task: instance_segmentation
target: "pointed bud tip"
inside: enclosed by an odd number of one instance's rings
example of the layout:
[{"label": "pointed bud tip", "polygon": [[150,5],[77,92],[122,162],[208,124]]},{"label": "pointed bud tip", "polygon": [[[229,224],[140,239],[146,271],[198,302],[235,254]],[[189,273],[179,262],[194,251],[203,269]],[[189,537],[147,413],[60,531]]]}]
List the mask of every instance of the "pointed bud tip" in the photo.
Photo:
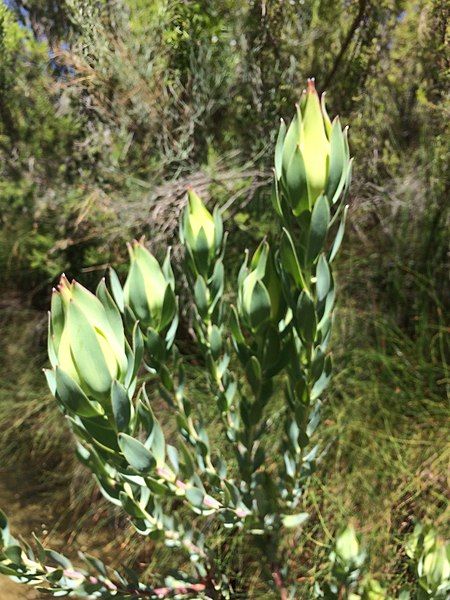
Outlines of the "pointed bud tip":
[{"label": "pointed bud tip", "polygon": [[315,85],[315,78],[313,77],[307,79],[307,92],[308,93],[312,94],[317,93]]}]

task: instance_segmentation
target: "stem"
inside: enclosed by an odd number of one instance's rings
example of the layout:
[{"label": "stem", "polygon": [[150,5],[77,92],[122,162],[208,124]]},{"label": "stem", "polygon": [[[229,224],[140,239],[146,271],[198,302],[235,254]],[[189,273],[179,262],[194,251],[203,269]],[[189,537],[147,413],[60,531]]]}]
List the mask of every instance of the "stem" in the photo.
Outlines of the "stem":
[{"label": "stem", "polygon": [[282,575],[278,564],[274,564],[272,567],[272,577],[276,587],[279,592],[281,600],[288,600],[288,593],[283,581]]}]

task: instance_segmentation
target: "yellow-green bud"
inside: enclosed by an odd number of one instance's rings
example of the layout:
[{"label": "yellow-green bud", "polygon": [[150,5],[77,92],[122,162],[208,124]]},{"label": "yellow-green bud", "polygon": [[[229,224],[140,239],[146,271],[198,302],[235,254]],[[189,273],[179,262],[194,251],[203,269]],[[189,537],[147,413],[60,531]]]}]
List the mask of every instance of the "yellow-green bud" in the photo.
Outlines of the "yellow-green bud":
[{"label": "yellow-green bud", "polygon": [[198,195],[192,189],[188,189],[188,201],[182,221],[181,234],[182,241],[186,244],[190,255],[193,259],[196,270],[200,273],[205,276],[209,273],[213,258],[220,247],[222,242],[223,229],[222,220],[217,208],[212,215],[207,209]]},{"label": "yellow-green bud", "polygon": [[449,558],[447,555],[448,550],[441,541],[437,540],[434,548],[426,554],[421,560],[420,574],[425,577],[427,584],[431,591],[436,591],[444,584],[448,583],[450,579],[450,565]]},{"label": "yellow-green bud", "polygon": [[298,144],[304,161],[310,199],[312,204],[325,189],[328,173],[329,166],[330,144],[326,132],[325,125],[320,102],[313,79],[309,79],[306,94],[299,134]]},{"label": "yellow-green bud", "polygon": [[198,195],[192,189],[188,189],[188,210],[186,222],[187,226],[186,236],[188,241],[195,245],[203,229],[208,247],[212,251],[215,245],[215,230],[214,219],[212,215],[207,209]]},{"label": "yellow-green bud", "polygon": [[251,329],[256,330],[262,325],[270,321],[276,325],[285,314],[285,304],[281,289],[281,283],[277,274],[268,243],[263,241],[255,252],[249,267],[245,264],[241,272],[239,285],[238,300],[238,310],[246,325]]},{"label": "yellow-green bud", "polygon": [[130,269],[124,287],[124,299],[144,328],[151,327],[159,332],[171,322],[175,314],[176,308],[175,297],[171,282],[167,278],[156,259],[145,247],[142,242],[135,241],[128,245],[130,260]]},{"label": "yellow-green bud", "polygon": [[58,367],[71,377],[88,395],[100,399],[108,394],[113,380],[124,381],[128,365],[125,349],[125,338],[121,319],[117,309],[109,307],[107,311],[99,299],[76,281],[69,282],[63,274],[57,289],[53,290],[50,315],[49,332],[49,355],[53,368]]},{"label": "yellow-green bud", "polygon": [[287,201],[295,215],[300,215],[303,211],[311,209],[320,195],[325,194],[331,205],[337,201],[350,182],[350,159],[346,133],[342,130],[338,117],[331,123],[326,111],[324,94],[321,101],[315,88],[314,79],[309,79],[293,119],[287,131],[283,121],[281,126],[275,152],[275,168],[277,180],[281,180],[281,189],[286,196]]}]

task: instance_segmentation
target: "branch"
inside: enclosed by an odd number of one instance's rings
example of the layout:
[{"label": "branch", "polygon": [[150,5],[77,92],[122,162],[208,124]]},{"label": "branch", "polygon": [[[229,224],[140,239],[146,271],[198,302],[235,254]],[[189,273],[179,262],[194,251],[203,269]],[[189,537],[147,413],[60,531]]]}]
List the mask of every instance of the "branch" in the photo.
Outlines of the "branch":
[{"label": "branch", "polygon": [[288,600],[288,594],[284,584],[280,569],[278,565],[272,565],[272,575],[275,585],[279,592],[281,600]]},{"label": "branch", "polygon": [[359,7],[358,12],[341,46],[341,48],[335,60],[332,68],[330,72],[327,76],[325,80],[323,85],[323,89],[327,89],[339,68],[341,62],[351,42],[356,31],[360,24],[365,12],[367,4],[367,0],[359,0]]}]

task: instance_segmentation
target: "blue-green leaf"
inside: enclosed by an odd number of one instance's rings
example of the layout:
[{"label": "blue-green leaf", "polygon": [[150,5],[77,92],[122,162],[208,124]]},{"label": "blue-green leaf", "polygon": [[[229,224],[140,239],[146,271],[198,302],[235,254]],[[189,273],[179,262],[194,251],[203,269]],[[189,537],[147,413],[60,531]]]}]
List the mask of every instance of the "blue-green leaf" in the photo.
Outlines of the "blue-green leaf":
[{"label": "blue-green leaf", "polygon": [[151,452],[138,440],[124,433],[120,433],[118,437],[119,446],[129,464],[138,471],[149,471],[154,469],[156,465],[156,461]]},{"label": "blue-green leaf", "polygon": [[282,157],[282,171],[287,172],[288,167],[295,149],[299,142],[300,136],[301,116],[300,109],[298,105],[296,105],[296,113],[290,124],[284,139]]},{"label": "blue-green leaf", "polygon": [[284,177],[284,183],[289,200],[290,205],[295,216],[299,216],[303,212],[309,209],[308,189],[306,173],[304,161],[299,146],[296,146]]},{"label": "blue-green leaf", "polygon": [[281,242],[280,253],[284,269],[292,276],[297,286],[301,289],[305,288],[306,286],[302,273],[296,250],[291,236],[287,229],[283,228],[283,233]]},{"label": "blue-green leaf", "polygon": [[279,180],[281,176],[282,172],[282,166],[283,148],[286,135],[286,129],[287,131],[286,125],[283,119],[280,120],[280,125],[276,143],[275,150],[275,169],[276,179]]},{"label": "blue-green leaf", "polygon": [[301,337],[305,342],[310,343],[314,342],[317,324],[317,319],[313,300],[307,291],[302,291],[297,302],[296,315],[297,327]]},{"label": "blue-green leaf", "polygon": [[317,265],[316,274],[316,285],[317,297],[320,302],[325,298],[329,291],[331,284],[331,276],[329,267],[324,254],[321,254]]},{"label": "blue-green leaf", "polygon": [[329,264],[333,261],[339,249],[342,242],[345,230],[345,226],[348,209],[348,205],[344,207],[343,214],[341,218],[340,224],[329,255]]},{"label": "blue-green leaf", "polygon": [[96,402],[91,402],[77,383],[59,367],[55,367],[55,382],[57,394],[64,406],[68,411],[83,417],[92,417],[104,414],[102,407]]},{"label": "blue-green leaf", "polygon": [[123,290],[116,272],[111,266],[109,269],[109,277],[112,293],[115,301],[121,313],[125,312],[124,311],[124,301]]},{"label": "blue-green leaf", "polygon": [[308,263],[313,263],[323,248],[327,233],[330,217],[330,211],[328,201],[325,195],[320,195],[314,206],[311,217],[310,228],[306,257]]},{"label": "blue-green leaf", "polygon": [[119,432],[127,431],[130,423],[131,415],[131,402],[127,391],[124,386],[119,383],[118,381],[114,380],[111,389],[111,399],[113,414]]},{"label": "blue-green leaf", "polygon": [[[344,137],[338,116],[333,120],[330,145],[330,160],[328,181],[325,193],[329,200],[334,203],[335,201],[335,194],[339,191],[338,188],[342,189],[343,184],[345,180],[346,162],[345,142]],[[342,181],[342,185],[340,186],[341,181]]]},{"label": "blue-green leaf", "polygon": [[196,306],[200,316],[204,317],[208,314],[209,299],[209,295],[207,287],[204,279],[202,275],[199,275],[196,280],[194,286],[194,297]]},{"label": "blue-green leaf", "polygon": [[271,313],[271,303],[269,294],[264,284],[259,280],[257,280],[252,291],[249,310],[249,314],[250,324],[253,329],[256,329],[269,320]]}]

